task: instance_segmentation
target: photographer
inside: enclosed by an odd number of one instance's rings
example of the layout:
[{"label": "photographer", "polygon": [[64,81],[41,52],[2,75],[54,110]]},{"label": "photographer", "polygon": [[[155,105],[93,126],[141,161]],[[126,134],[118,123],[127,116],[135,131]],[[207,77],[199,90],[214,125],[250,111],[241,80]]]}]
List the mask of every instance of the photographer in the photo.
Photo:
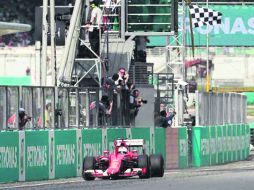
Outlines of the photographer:
[{"label": "photographer", "polygon": [[130,102],[129,106],[130,108],[130,125],[134,126],[135,124],[135,117],[137,116],[139,109],[142,105],[147,103],[147,101],[142,99],[143,98],[139,97],[140,93],[140,91],[136,89],[134,89],[130,95]]},{"label": "photographer", "polygon": [[119,68],[118,72],[119,78],[120,81],[123,89],[128,89],[127,85],[129,78],[129,74],[127,73],[126,72],[125,68]]},{"label": "photographer", "polygon": [[20,108],[19,111],[18,116],[19,114],[19,130],[23,130],[25,126],[28,121],[31,121],[31,117],[26,113],[24,108]]}]

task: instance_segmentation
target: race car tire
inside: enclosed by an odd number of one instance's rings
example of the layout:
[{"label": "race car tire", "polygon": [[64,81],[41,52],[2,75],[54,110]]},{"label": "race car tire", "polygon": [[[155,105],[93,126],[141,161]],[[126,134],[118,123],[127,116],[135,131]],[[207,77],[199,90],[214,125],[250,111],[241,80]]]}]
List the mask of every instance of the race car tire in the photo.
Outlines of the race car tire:
[{"label": "race car tire", "polygon": [[145,174],[141,174],[140,173],[139,178],[149,178],[150,176],[150,170],[149,163],[149,159],[148,155],[144,154],[145,155],[139,155],[138,158],[138,168],[146,168],[146,172]]},{"label": "race car tire", "polygon": [[150,163],[151,173],[151,177],[163,177],[164,173],[164,160],[162,156],[163,155],[150,155]]},{"label": "race car tire", "polygon": [[86,170],[91,170],[95,169],[95,167],[96,161],[94,157],[85,157],[83,161],[83,166],[82,175],[84,179],[88,181],[93,180],[96,178],[91,175],[91,174],[83,172]]}]

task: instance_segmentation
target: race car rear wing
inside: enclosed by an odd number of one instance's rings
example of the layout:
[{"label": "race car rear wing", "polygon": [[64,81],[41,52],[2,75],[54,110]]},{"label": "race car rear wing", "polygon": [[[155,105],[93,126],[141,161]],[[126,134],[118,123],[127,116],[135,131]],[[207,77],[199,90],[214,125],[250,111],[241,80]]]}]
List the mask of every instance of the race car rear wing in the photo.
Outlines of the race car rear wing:
[{"label": "race car rear wing", "polygon": [[122,142],[125,142],[127,146],[132,147],[145,147],[145,140],[143,139],[119,139],[117,140],[116,141],[116,146],[120,146]]}]

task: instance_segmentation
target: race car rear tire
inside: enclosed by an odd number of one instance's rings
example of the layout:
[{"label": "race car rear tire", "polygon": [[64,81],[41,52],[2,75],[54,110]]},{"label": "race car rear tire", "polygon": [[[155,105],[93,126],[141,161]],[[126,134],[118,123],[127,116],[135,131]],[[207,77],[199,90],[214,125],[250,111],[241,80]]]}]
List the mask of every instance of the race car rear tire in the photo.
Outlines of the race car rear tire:
[{"label": "race car rear tire", "polygon": [[94,180],[96,178],[91,175],[93,174],[86,173],[83,171],[90,170],[96,169],[95,168],[96,161],[94,157],[85,157],[83,161],[83,166],[82,175],[84,179],[88,181],[90,180]]},{"label": "race car rear tire", "polygon": [[151,173],[151,177],[163,177],[164,173],[164,160],[162,156],[163,155],[150,155],[150,163]]},{"label": "race car rear tire", "polygon": [[146,172],[145,174],[141,174],[140,173],[139,178],[149,178],[150,176],[150,170],[149,163],[149,159],[148,155],[144,155],[146,154],[142,155],[139,155],[138,158],[138,168],[146,168]]}]

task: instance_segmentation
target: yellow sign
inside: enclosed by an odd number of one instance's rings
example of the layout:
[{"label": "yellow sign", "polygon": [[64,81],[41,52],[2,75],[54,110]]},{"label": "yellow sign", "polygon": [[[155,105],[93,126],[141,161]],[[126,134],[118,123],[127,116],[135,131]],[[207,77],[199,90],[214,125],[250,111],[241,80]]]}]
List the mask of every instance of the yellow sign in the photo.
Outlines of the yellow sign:
[{"label": "yellow sign", "polygon": [[254,87],[212,87],[212,91],[215,92],[254,92]]}]

